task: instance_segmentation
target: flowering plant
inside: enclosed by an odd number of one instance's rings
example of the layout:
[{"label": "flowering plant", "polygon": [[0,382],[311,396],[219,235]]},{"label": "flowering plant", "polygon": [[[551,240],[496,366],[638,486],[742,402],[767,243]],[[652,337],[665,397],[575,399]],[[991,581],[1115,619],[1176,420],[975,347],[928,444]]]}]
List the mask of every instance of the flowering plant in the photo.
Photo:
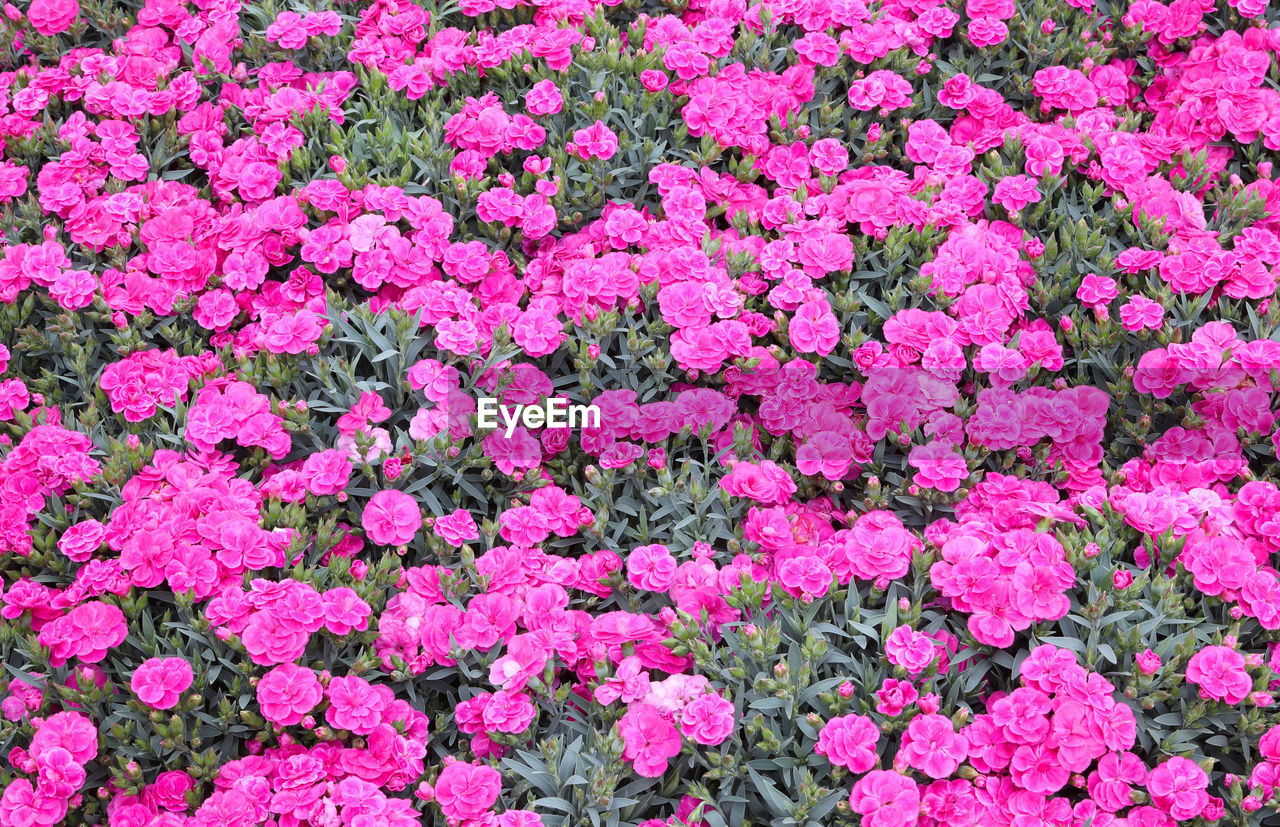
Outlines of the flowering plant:
[{"label": "flowering plant", "polygon": [[[1013,3],[1009,0],[682,0],[243,3],[239,0],[21,0],[4,5],[0,120],[0,827],[92,823],[113,827],[670,825],[833,824],[884,827],[1263,825],[1280,804],[1280,489],[1275,395],[1280,391],[1280,191],[1269,154],[1280,148],[1279,28],[1266,0]],[[572,428],[485,422],[491,406],[540,406],[554,398],[600,414]]]}]

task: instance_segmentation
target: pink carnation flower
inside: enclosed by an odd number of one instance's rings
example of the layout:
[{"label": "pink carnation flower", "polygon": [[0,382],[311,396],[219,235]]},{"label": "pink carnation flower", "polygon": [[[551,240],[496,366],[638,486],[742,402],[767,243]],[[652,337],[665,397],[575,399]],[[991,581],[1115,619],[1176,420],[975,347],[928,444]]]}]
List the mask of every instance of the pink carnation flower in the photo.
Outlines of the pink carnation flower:
[{"label": "pink carnation flower", "polygon": [[855,714],[830,719],[819,733],[819,738],[814,750],[816,754],[824,755],[831,764],[849,769],[852,773],[864,773],[875,765],[877,759],[876,746],[879,736],[879,729],[870,718]]},{"label": "pink carnation flower", "polygon": [[1207,646],[1191,657],[1186,668],[1186,679],[1200,688],[1200,697],[1221,700],[1233,705],[1241,702],[1252,690],[1253,682],[1245,668],[1246,662],[1244,656],[1228,646]]},{"label": "pink carnation flower", "polygon": [[685,737],[704,745],[719,745],[732,733],[736,719],[733,703],[716,694],[706,694],[690,702],[681,713],[680,730]]},{"label": "pink carnation flower", "polygon": [[1154,805],[1179,821],[1187,821],[1201,814],[1208,803],[1209,796],[1206,790],[1209,780],[1207,773],[1191,760],[1176,755],[1151,771],[1147,784]]},{"label": "pink carnation flower", "polygon": [[661,592],[670,587],[676,580],[677,562],[665,545],[651,544],[635,548],[628,556],[626,566],[629,582],[638,589]]},{"label": "pink carnation flower", "polygon": [[908,626],[901,626],[894,629],[884,642],[884,651],[891,664],[902,667],[913,675],[921,672],[931,664],[936,656],[935,641],[928,636],[912,629]]},{"label": "pink carnation flower", "polygon": [[598,158],[602,160],[608,160],[618,151],[618,142],[615,133],[602,122],[598,120],[588,128],[577,130],[574,134],[573,141],[567,148],[570,153],[578,155],[584,159]]},{"label": "pink carnation flower", "polygon": [[312,670],[288,662],[273,668],[263,676],[257,687],[257,698],[264,719],[283,726],[296,725],[319,704],[323,691],[320,681]]},{"label": "pink carnation flower", "polygon": [[895,761],[920,771],[934,779],[946,778],[954,773],[967,756],[967,740],[956,732],[951,720],[937,713],[918,716],[912,720],[902,738],[901,748]]},{"label": "pink carnation flower", "polygon": [[412,540],[422,524],[421,511],[416,501],[408,495],[398,490],[388,489],[375,493],[370,499],[362,515],[362,525],[368,538],[376,544],[397,546],[406,544]]},{"label": "pink carnation flower", "polygon": [[58,34],[67,30],[78,16],[80,11],[78,0],[32,0],[27,15],[29,21],[34,29],[41,35],[50,36]]},{"label": "pink carnation flower", "polygon": [[643,702],[631,706],[618,724],[619,731],[624,740],[623,758],[632,762],[634,770],[643,777],[652,778],[660,777],[668,768],[669,759],[679,754],[681,747],[680,733],[655,707]]},{"label": "pink carnation flower", "polygon": [[946,492],[955,492],[969,475],[969,471],[964,459],[953,447],[950,443],[935,441],[927,445],[914,447],[908,455],[908,463],[917,469],[914,479],[916,484]]},{"label": "pink carnation flower", "polygon": [[435,798],[447,820],[452,824],[478,819],[493,805],[501,791],[501,773],[486,765],[455,761],[444,768],[434,786]]},{"label": "pink carnation flower", "polygon": [[192,667],[185,659],[178,657],[151,658],[143,662],[133,673],[130,684],[132,691],[143,702],[155,709],[169,709],[177,704],[182,693],[191,685],[194,677]]},{"label": "pink carnation flower", "polygon": [[477,540],[480,535],[474,519],[470,512],[463,509],[459,509],[450,514],[436,518],[433,528],[436,534],[453,547],[460,547],[469,541]]},{"label": "pink carnation flower", "polygon": [[861,822],[864,827],[909,827],[918,821],[921,797],[919,789],[913,780],[892,771],[875,770],[860,778],[854,786],[849,799],[850,807],[863,818]]}]

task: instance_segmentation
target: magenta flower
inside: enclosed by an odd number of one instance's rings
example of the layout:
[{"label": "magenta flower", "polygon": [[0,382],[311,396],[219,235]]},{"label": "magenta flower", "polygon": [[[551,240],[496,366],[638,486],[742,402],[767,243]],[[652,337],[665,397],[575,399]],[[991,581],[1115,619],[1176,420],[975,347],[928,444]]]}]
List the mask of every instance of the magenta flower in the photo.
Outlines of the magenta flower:
[{"label": "magenta flower", "polygon": [[820,731],[815,753],[826,757],[829,762],[836,766],[844,767],[855,773],[867,772],[877,761],[876,747],[879,737],[879,729],[870,718],[855,714],[830,719]]},{"label": "magenta flower", "polygon": [[1253,681],[1246,669],[1246,662],[1243,655],[1228,646],[1209,646],[1200,650],[1189,659],[1186,670],[1187,681],[1200,687],[1200,697],[1220,700],[1233,705],[1241,702],[1252,691]]},{"label": "magenta flower", "polygon": [[926,445],[914,447],[908,455],[908,463],[917,469],[914,479],[914,483],[946,492],[952,492],[958,489],[962,481],[968,477],[969,471],[964,459],[953,447],[950,443],[936,441]]},{"label": "magenta flower", "polygon": [[862,817],[862,824],[866,827],[907,827],[916,823],[920,808],[920,790],[912,779],[891,771],[875,770],[860,778],[854,785],[849,800],[850,807]]},{"label": "magenta flower", "polygon": [[434,786],[435,798],[446,818],[452,823],[477,819],[489,809],[497,799],[502,787],[500,772],[486,765],[455,761],[444,768]]},{"label": "magenta flower", "polygon": [[421,511],[416,501],[408,495],[398,490],[388,489],[375,493],[370,499],[362,515],[362,525],[368,538],[376,544],[397,546],[406,544],[412,540],[423,523]]},{"label": "magenta flower", "polygon": [[736,722],[734,704],[721,696],[714,694],[706,694],[690,702],[681,713],[680,724],[681,733],[691,740],[704,745],[717,745],[723,742],[732,732]]},{"label": "magenta flower", "polygon": [[132,690],[142,702],[155,709],[169,709],[177,704],[181,695],[193,682],[194,675],[191,665],[184,659],[179,657],[151,658],[144,662],[134,671],[130,684]]},{"label": "magenta flower", "polygon": [[670,759],[679,754],[681,747],[680,733],[656,708],[648,704],[641,703],[631,705],[617,726],[624,741],[623,758],[631,762],[636,773],[644,777],[655,778],[660,776],[667,770]]}]

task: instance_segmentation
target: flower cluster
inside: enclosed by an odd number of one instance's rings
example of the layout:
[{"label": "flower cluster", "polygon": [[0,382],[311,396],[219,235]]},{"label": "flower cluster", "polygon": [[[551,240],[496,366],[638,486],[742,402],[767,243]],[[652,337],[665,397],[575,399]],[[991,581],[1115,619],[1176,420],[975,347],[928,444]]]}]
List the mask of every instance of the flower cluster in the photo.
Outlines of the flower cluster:
[{"label": "flower cluster", "polygon": [[[436,8],[389,0],[267,10],[239,3],[144,0],[126,16],[73,0],[6,6],[9,35],[0,71],[0,589],[0,709],[12,778],[0,793],[0,827],[76,822],[177,827],[254,824],[527,827],[552,819],[665,826],[857,817],[867,827],[1255,822],[1280,804],[1280,518],[1278,423],[1280,191],[1268,153],[1280,149],[1280,93],[1272,88],[1280,36],[1262,0],[1109,6],[1078,0],[1021,8],[1009,0],[580,2],[471,0]],[[560,397],[591,405],[599,417],[562,429],[536,417],[485,425],[480,400],[526,411]]]}]

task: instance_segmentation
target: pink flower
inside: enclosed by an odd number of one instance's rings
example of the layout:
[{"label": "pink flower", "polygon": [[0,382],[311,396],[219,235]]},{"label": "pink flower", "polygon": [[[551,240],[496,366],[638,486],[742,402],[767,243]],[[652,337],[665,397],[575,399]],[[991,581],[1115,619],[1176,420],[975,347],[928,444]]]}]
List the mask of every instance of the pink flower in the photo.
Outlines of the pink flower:
[{"label": "pink flower", "polygon": [[1238,652],[1226,646],[1209,646],[1202,649],[1190,658],[1186,670],[1186,680],[1199,686],[1201,697],[1221,700],[1233,705],[1245,699],[1252,690],[1253,682],[1245,668],[1245,657]]},{"label": "pink flower", "polygon": [[971,42],[979,48],[996,45],[1005,41],[1008,36],[1008,27],[1002,20],[986,17],[979,17],[971,20],[967,33]]},{"label": "pink flower", "polygon": [[155,709],[169,709],[177,704],[181,695],[191,684],[194,677],[192,667],[185,659],[177,657],[151,658],[143,662],[133,673],[130,684],[132,691],[143,702]]},{"label": "pink flower", "polygon": [[1208,775],[1194,761],[1176,755],[1151,771],[1147,784],[1152,802],[1160,809],[1179,821],[1189,820],[1201,814],[1209,799],[1206,789],[1209,781]]},{"label": "pink flower", "polygon": [[524,692],[509,692],[505,690],[500,690],[491,696],[482,713],[483,725],[487,731],[514,734],[524,732],[537,716],[537,710]]},{"label": "pink flower", "polygon": [[106,526],[94,519],[86,519],[72,525],[63,534],[58,543],[59,550],[70,559],[77,562],[87,562],[100,547],[107,532]]},{"label": "pink flower", "polygon": [[649,778],[658,778],[668,769],[669,759],[679,754],[681,747],[680,733],[654,706],[644,703],[632,704],[617,726],[624,741],[623,758],[631,762],[637,774]]},{"label": "pink flower", "polygon": [[833,577],[831,569],[817,556],[808,554],[790,555],[778,564],[778,579],[792,596],[812,598],[825,594],[830,587]]},{"label": "pink flower", "polygon": [[705,694],[689,703],[681,713],[680,728],[683,735],[698,743],[706,745],[719,745],[732,733],[736,720],[733,703],[716,694]]},{"label": "pink flower", "polygon": [[284,726],[296,725],[319,704],[323,691],[320,681],[312,670],[290,663],[275,667],[265,674],[257,686],[257,697],[263,717],[272,722]]},{"label": "pink flower", "polygon": [[899,626],[885,639],[884,648],[886,656],[892,665],[904,667],[912,675],[920,673],[931,664],[936,656],[936,647],[933,639],[906,626]]},{"label": "pink flower", "polygon": [[38,636],[38,642],[51,648],[51,662],[55,665],[62,665],[69,658],[74,656],[85,662],[96,663],[104,658],[108,650],[120,644],[127,635],[128,629],[123,612],[114,605],[94,601],[81,604],[70,611],[67,615],[52,622],[42,628]]},{"label": "pink flower", "polygon": [[602,121],[598,120],[588,128],[577,130],[574,134],[573,141],[570,145],[570,152],[577,154],[584,159],[598,158],[602,160],[607,160],[615,154],[618,148],[617,136]]},{"label": "pink flower", "polygon": [[641,660],[633,655],[622,659],[616,670],[614,677],[608,679],[594,690],[594,696],[597,702],[606,705],[620,699],[629,704],[648,696],[650,689],[650,680]]},{"label": "pink flower", "polygon": [[1050,795],[1062,789],[1067,783],[1070,777],[1070,771],[1063,763],[1056,750],[1043,741],[1035,744],[1019,746],[1014,753],[1010,763],[1011,775],[1015,783],[1027,790],[1044,795]]},{"label": "pink flower", "polygon": [[408,495],[395,489],[385,489],[374,494],[370,499],[362,515],[362,525],[369,539],[379,545],[404,545],[412,540],[423,523],[421,511],[416,501]]},{"label": "pink flower", "polygon": [[303,462],[301,469],[303,483],[310,492],[318,497],[337,494],[345,489],[349,481],[352,468],[351,461],[342,451],[332,449],[311,454]]},{"label": "pink flower", "polygon": [[1135,331],[1145,328],[1156,330],[1163,326],[1165,311],[1162,305],[1143,296],[1134,295],[1121,307],[1120,314],[1121,324],[1126,330]]},{"label": "pink flower", "polygon": [[96,726],[86,716],[73,712],[60,712],[49,716],[40,726],[32,740],[29,753],[32,758],[38,761],[46,752],[59,748],[68,751],[77,763],[83,765],[98,755],[98,734]]},{"label": "pink flower", "polygon": [[956,732],[951,720],[944,716],[936,714],[919,715],[912,720],[903,736],[901,746],[895,765],[900,761],[912,768],[917,769],[934,779],[943,779],[954,773],[967,756],[967,740]]},{"label": "pink flower", "polygon": [[732,496],[748,498],[765,505],[785,503],[796,490],[797,486],[785,469],[770,460],[765,459],[758,464],[744,461],[735,462],[728,474],[721,478],[720,486]]},{"label": "pink flower", "polygon": [[35,763],[38,774],[38,792],[50,798],[70,798],[84,784],[86,773],[84,769],[65,748],[56,747],[45,751]]},{"label": "pink flower", "polygon": [[666,74],[658,70],[646,70],[641,72],[640,78],[642,85],[647,92],[654,93],[660,92],[668,86],[668,79]]},{"label": "pink flower", "polygon": [[195,780],[186,772],[179,770],[160,772],[153,784],[149,785],[143,792],[142,797],[144,803],[172,812],[181,813],[188,809],[186,794],[195,787]]},{"label": "pink flower", "polygon": [[1131,753],[1121,753],[1111,752],[1099,759],[1096,770],[1089,775],[1087,785],[1090,797],[1097,803],[1100,808],[1108,812],[1116,812],[1132,804],[1132,785],[1145,783],[1147,775],[1146,768],[1141,759]]},{"label": "pink flower", "polygon": [[861,824],[865,827],[912,827],[917,823],[920,809],[920,791],[914,781],[896,772],[874,769],[855,783],[849,799],[850,808],[862,816]]},{"label": "pink flower", "polygon": [[839,324],[825,299],[819,299],[799,305],[791,320],[788,331],[792,345],[801,353],[816,353],[822,357],[832,352],[839,340]]},{"label": "pink flower", "polygon": [[814,753],[825,756],[832,765],[848,768],[853,773],[867,772],[877,761],[876,745],[879,737],[879,729],[869,717],[853,714],[829,719],[820,732]]},{"label": "pink flower", "polygon": [[526,105],[531,115],[538,116],[557,113],[561,111],[563,99],[553,80],[545,79],[534,84],[525,97]]},{"label": "pink flower", "polygon": [[908,681],[893,679],[886,679],[879,690],[875,694],[877,699],[876,710],[882,714],[890,716],[897,716],[909,705],[915,702],[918,697],[918,693],[915,687]]},{"label": "pink flower", "polygon": [[1136,656],[1135,660],[1142,674],[1147,675],[1152,675],[1161,668],[1161,660],[1160,656],[1150,649],[1147,649]]},{"label": "pink flower", "polygon": [[[0,819],[4,819],[5,827],[28,827],[28,825],[51,825],[61,823],[67,812],[67,801],[64,797],[49,795],[42,790],[38,794],[29,780],[20,777],[11,781],[0,796]],[[15,814],[23,820],[14,817]]]},{"label": "pink flower", "polygon": [[372,612],[371,607],[360,598],[354,590],[348,587],[339,587],[325,592],[322,597],[324,607],[325,627],[335,635],[346,635],[355,630],[365,630],[368,625],[367,621]]},{"label": "pink flower", "polygon": [[965,463],[964,458],[947,442],[940,441],[914,447],[907,456],[907,461],[916,469],[915,482],[928,488],[935,488],[941,491],[955,491],[969,475],[969,468]]},{"label": "pink flower", "polygon": [[381,721],[383,710],[394,697],[388,688],[382,685],[376,686],[357,676],[333,677],[326,688],[326,695],[331,703],[325,714],[328,722],[336,728],[345,729],[357,734],[371,734]]},{"label": "pink flower", "polygon": [[450,514],[436,518],[433,528],[434,532],[452,546],[456,548],[460,547],[469,541],[479,539],[479,530],[470,512],[463,509],[458,509]]},{"label": "pink flower", "polygon": [[995,186],[992,197],[993,202],[1000,204],[1011,212],[1019,211],[1028,204],[1038,202],[1043,199],[1035,180],[1025,175],[1013,175],[1001,179]]},{"label": "pink flower", "polygon": [[1106,305],[1117,297],[1118,291],[1116,283],[1113,279],[1093,274],[1089,274],[1084,277],[1081,284],[1077,291],[1077,298],[1087,306]]},{"label": "pink flower", "polygon": [[27,15],[29,21],[34,29],[41,35],[50,36],[66,31],[77,17],[80,11],[78,0],[32,0]]},{"label": "pink flower", "polygon": [[665,545],[651,544],[634,548],[627,558],[627,572],[629,582],[638,589],[660,592],[666,591],[676,580],[677,562]]},{"label": "pink flower", "polygon": [[502,789],[501,773],[486,765],[455,761],[444,768],[435,784],[435,799],[449,823],[454,824],[479,818],[495,803]]}]

